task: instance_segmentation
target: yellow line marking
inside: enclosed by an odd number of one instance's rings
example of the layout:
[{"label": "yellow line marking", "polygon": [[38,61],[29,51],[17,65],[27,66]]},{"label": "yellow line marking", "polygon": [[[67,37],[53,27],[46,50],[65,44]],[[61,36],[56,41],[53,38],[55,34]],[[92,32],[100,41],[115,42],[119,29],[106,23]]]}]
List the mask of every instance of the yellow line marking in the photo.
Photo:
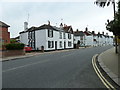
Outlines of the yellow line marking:
[{"label": "yellow line marking", "polygon": [[[109,86],[114,89],[114,88],[103,76],[97,66],[95,62],[95,65],[102,78],[106,81]],[[94,58],[94,60],[95,60],[95,59]]]},{"label": "yellow line marking", "polygon": [[[95,56],[93,56],[93,58],[92,58],[92,65],[93,65],[93,67],[97,75],[97,74],[101,81],[103,82],[103,84],[109,89],[111,90],[110,87],[113,89],[116,90],[103,76],[103,75],[102,75],[95,62],[95,58],[97,56],[97,54]],[[108,85],[110,85],[108,86]],[[111,86],[109,87],[109,86]],[[99,73],[98,72],[99,72]]]},{"label": "yellow line marking", "polygon": [[95,68],[93,60],[95,59],[92,59],[92,64],[95,71],[98,76],[104,85],[108,88],[109,88],[107,85],[100,76]]}]

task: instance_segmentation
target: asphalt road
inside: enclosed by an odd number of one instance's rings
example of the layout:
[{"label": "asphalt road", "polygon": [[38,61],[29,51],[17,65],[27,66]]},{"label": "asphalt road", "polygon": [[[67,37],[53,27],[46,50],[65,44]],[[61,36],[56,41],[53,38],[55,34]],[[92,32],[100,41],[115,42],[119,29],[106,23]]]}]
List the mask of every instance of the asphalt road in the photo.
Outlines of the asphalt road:
[{"label": "asphalt road", "polygon": [[92,66],[92,57],[94,54],[98,54],[112,47],[113,46],[105,46],[103,47],[98,47],[81,49],[66,51],[68,52],[49,53],[31,57],[29,58],[20,59],[8,61],[2,63],[2,71],[3,69],[2,76],[3,74],[2,80],[3,84],[3,88],[106,88],[96,74]]}]

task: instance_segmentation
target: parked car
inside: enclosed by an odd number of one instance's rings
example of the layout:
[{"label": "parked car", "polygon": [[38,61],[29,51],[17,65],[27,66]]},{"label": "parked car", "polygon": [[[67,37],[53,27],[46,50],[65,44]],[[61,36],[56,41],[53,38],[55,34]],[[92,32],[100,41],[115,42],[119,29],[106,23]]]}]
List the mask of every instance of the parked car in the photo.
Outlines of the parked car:
[{"label": "parked car", "polygon": [[32,51],[32,47],[26,46],[24,48],[25,52],[31,52]]}]

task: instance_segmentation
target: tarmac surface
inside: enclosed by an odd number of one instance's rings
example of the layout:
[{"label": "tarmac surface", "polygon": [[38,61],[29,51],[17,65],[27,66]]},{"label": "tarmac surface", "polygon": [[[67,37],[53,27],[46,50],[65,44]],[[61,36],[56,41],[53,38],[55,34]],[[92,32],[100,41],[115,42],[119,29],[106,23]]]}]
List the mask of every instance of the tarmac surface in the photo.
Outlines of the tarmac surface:
[{"label": "tarmac surface", "polygon": [[[120,70],[119,72],[120,68],[119,70],[120,67],[119,62],[120,64],[119,59],[120,59],[119,54],[115,54],[115,48],[112,48],[108,49],[108,50],[101,53],[97,53],[99,54],[98,59],[99,64],[102,68],[113,81],[118,85],[120,85]],[[42,55],[47,54],[61,52],[66,52],[71,51],[71,50],[60,50],[62,51],[58,51],[46,52],[42,53],[40,52],[36,52],[28,53],[24,56],[17,56],[4,58],[3,57],[2,62],[7,61],[19,59],[30,57],[35,56],[39,56],[37,55],[44,54]],[[75,49],[71,49],[73,50],[72,51],[77,50]],[[83,47],[80,49],[85,49]]]},{"label": "tarmac surface", "polygon": [[3,76],[3,88],[97,88],[95,89],[102,88],[106,88],[99,78],[96,74],[92,66],[92,57],[97,53],[99,54],[104,51],[112,47],[113,46],[105,46],[103,47],[85,48],[80,49],[58,52],[60,53],[49,52],[42,54],[26,58],[24,58],[12,60],[2,62],[3,66],[3,72],[2,70]]}]

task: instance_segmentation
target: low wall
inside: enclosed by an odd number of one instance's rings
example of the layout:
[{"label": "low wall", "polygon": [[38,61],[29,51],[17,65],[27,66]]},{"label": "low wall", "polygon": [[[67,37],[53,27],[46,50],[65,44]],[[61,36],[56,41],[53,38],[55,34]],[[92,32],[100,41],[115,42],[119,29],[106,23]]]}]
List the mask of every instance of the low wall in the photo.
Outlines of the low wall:
[{"label": "low wall", "polygon": [[2,57],[6,57],[13,56],[25,55],[25,51],[23,50],[4,50],[6,51],[2,51]]}]

